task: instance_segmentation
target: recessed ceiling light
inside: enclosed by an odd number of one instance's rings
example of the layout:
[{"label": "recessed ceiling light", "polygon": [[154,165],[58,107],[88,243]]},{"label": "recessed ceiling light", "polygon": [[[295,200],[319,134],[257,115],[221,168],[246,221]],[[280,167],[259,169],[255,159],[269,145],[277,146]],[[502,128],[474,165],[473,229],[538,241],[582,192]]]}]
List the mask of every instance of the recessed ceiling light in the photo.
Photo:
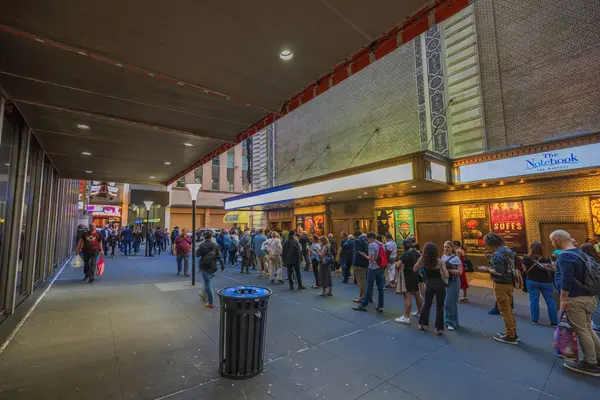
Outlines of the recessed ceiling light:
[{"label": "recessed ceiling light", "polygon": [[358,196],[359,199],[363,197],[362,196]]},{"label": "recessed ceiling light", "polygon": [[89,152],[83,152],[81,153],[82,155],[91,156],[91,153]]},{"label": "recessed ceiling light", "polygon": [[189,143],[183,143],[183,146],[189,147],[193,147],[193,144]]},{"label": "recessed ceiling light", "polygon": [[292,52],[288,49],[284,49],[279,53],[279,57],[283,60],[286,61],[290,60],[294,57],[294,53]]},{"label": "recessed ceiling light", "polygon": [[94,172],[90,170],[86,170],[88,171],[84,171],[89,174],[93,173]]},{"label": "recessed ceiling light", "polygon": [[367,192],[362,193],[365,195],[366,195],[369,193]]},{"label": "recessed ceiling light", "polygon": [[418,188],[417,187],[416,185],[412,185],[413,190],[414,188]]},{"label": "recessed ceiling light", "polygon": [[171,162],[167,161],[165,161],[164,164],[167,165],[171,165]]},{"label": "recessed ceiling light", "polygon": [[77,124],[76,127],[81,130],[90,130],[90,127],[88,125],[82,124]]},{"label": "recessed ceiling light", "polygon": [[524,179],[520,179],[519,182],[519,183],[523,183],[526,181]]},{"label": "recessed ceiling light", "polygon": [[152,179],[155,179],[155,176],[151,176],[148,178]]},{"label": "recessed ceiling light", "polygon": [[8,166],[11,164],[7,163],[4,165]]}]

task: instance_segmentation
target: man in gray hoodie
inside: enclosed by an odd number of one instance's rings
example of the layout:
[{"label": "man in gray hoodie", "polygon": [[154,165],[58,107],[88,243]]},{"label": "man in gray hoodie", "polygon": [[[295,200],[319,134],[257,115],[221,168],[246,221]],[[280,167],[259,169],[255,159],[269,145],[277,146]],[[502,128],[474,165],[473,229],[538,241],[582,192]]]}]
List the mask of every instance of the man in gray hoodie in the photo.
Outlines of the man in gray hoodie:
[{"label": "man in gray hoodie", "polygon": [[516,323],[511,304],[514,290],[513,279],[516,273],[514,261],[515,259],[515,253],[505,246],[504,238],[494,233],[489,233],[484,238],[485,243],[493,253],[490,262],[490,266],[486,267],[494,284],[494,292],[499,310],[505,325],[505,333],[499,333],[492,338],[498,342],[515,345],[518,345],[518,339],[516,331]]}]

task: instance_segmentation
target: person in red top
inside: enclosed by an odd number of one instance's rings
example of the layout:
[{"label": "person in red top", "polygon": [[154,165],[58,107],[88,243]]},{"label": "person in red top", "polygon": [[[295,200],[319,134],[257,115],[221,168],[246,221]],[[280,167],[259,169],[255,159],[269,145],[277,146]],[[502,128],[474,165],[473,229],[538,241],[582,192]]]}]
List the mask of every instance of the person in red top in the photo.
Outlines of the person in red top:
[{"label": "person in red top", "polygon": [[76,251],[77,255],[83,252],[84,266],[84,270],[85,276],[83,280],[88,280],[91,284],[95,279],[97,261],[99,254],[103,252],[102,243],[102,235],[96,230],[96,226],[93,224],[89,224],[89,231],[83,233],[78,244]]},{"label": "person in red top", "polygon": [[188,234],[188,230],[184,228],[181,233],[181,234],[176,237],[172,245],[173,247],[173,255],[176,255],[177,259],[177,266],[178,270],[177,275],[181,275],[182,269],[182,261],[183,263],[183,271],[185,277],[189,277],[189,257],[190,259],[192,241]]}]

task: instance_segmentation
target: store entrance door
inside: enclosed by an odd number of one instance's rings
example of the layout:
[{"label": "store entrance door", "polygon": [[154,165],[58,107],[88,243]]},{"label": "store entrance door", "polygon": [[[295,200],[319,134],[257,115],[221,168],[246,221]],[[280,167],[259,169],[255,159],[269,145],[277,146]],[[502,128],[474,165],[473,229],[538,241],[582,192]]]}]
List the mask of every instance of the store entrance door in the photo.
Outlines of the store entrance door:
[{"label": "store entrance door", "polygon": [[549,258],[555,249],[554,249],[550,241],[549,236],[554,230],[565,230],[574,238],[578,241],[580,245],[585,243],[585,241],[588,236],[588,228],[586,223],[541,223],[540,228],[542,243],[544,250],[544,255]]},{"label": "store entrance door", "polygon": [[373,227],[373,220],[369,219],[355,219],[354,222],[354,231],[359,230],[365,234],[374,230]]},{"label": "store entrance door", "polygon": [[332,224],[331,232],[334,236],[335,239],[340,243],[341,232],[352,233],[354,232],[350,232],[350,221],[346,219],[342,219],[344,220],[332,220]]},{"label": "store entrance door", "polygon": [[422,222],[417,224],[417,241],[421,246],[421,250],[426,242],[432,242],[437,246],[439,254],[441,255],[443,251],[443,245],[445,241],[452,240],[451,222]]}]

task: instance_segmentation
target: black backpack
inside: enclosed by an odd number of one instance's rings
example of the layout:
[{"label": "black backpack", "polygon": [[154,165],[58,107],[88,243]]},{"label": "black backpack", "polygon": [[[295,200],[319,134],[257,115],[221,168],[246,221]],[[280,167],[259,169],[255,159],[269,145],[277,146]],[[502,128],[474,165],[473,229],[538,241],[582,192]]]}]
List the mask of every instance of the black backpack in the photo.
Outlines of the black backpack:
[{"label": "black backpack", "polygon": [[585,266],[584,276],[583,283],[576,279],[575,280],[582,288],[586,292],[591,295],[600,295],[600,263],[588,255],[584,254],[585,258],[581,256],[578,252],[570,253],[578,257],[583,262]]}]

